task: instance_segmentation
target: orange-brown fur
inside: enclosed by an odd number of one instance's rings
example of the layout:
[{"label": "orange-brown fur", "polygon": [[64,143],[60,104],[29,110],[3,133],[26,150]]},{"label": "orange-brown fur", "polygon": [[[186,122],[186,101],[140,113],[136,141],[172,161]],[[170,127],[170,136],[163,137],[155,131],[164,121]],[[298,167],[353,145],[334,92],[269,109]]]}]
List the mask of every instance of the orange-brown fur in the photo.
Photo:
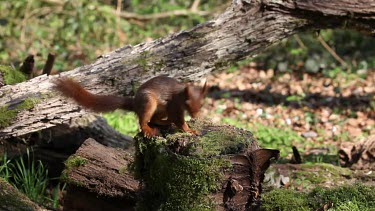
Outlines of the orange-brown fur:
[{"label": "orange-brown fur", "polygon": [[138,116],[141,129],[146,136],[154,136],[159,135],[159,129],[150,127],[149,123],[160,125],[169,125],[174,124],[179,128],[186,132],[197,134],[197,132],[190,129],[184,119],[184,113],[186,109],[192,117],[195,118],[201,107],[207,91],[207,84],[202,88],[186,84],[179,83],[176,79],[164,76],[159,76],[151,79],[140,86],[134,97],[122,97],[110,95],[96,95],[89,92],[83,88],[80,84],[69,78],[64,78],[58,79],[55,83],[55,88],[65,96],[69,97],[75,100],[79,105],[97,112],[105,112],[112,111],[116,109],[122,109],[135,112]]}]

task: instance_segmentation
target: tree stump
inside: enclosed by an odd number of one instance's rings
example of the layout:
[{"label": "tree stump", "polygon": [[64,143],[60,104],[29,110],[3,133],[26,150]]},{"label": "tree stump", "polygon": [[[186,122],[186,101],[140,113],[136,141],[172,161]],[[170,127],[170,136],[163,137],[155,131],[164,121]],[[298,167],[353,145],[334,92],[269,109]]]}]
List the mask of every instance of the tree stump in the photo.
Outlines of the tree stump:
[{"label": "tree stump", "polygon": [[73,156],[72,154],[65,163],[66,167],[63,173],[62,177],[69,185],[66,196],[64,199],[64,210],[75,210],[79,211],[86,210],[94,211],[105,210],[132,210],[136,200],[136,194],[138,190],[138,183],[128,171],[128,165],[133,159],[131,154],[134,150],[130,149],[124,150],[125,149],[107,147],[90,138],[86,140]]},{"label": "tree stump", "polygon": [[183,133],[174,133],[151,139],[139,135],[135,136],[136,144],[136,151],[134,167],[135,177],[141,181],[140,199],[137,204],[136,210],[255,210],[259,209],[262,188],[261,183],[264,178],[264,172],[269,166],[271,158],[278,158],[279,150],[260,149],[251,132],[228,126],[213,125],[204,121],[189,121],[189,127],[200,132],[199,136]]}]

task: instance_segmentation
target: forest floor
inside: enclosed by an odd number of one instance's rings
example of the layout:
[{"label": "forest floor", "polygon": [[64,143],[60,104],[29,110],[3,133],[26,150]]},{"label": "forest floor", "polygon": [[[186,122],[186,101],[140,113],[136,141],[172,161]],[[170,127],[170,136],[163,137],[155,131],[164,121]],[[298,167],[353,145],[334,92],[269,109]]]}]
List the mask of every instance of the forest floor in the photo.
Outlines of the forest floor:
[{"label": "forest floor", "polygon": [[[274,70],[256,70],[254,64],[250,63],[236,71],[217,73],[209,76],[207,80],[211,87],[207,101],[202,110],[202,116],[216,122],[226,123],[252,130],[265,126],[275,128],[275,130],[268,130],[269,133],[287,131],[291,140],[284,143],[279,140],[272,140],[280,143],[271,144],[269,139],[263,137],[268,134],[259,134],[259,142],[267,147],[279,147],[285,144],[295,145],[303,151],[310,151],[318,148],[322,150],[330,150],[330,146],[336,148],[343,142],[359,140],[375,133],[375,71],[368,71],[366,78],[356,74],[350,74],[343,71],[332,77],[317,74],[311,75],[304,73],[299,74],[291,73],[275,74]],[[295,133],[299,136],[290,135]]]},{"label": "forest floor", "polygon": [[[293,173],[289,174],[294,184],[294,189],[305,189],[309,185],[312,189],[311,181],[323,182],[325,187],[333,187],[344,182],[351,183],[359,180],[375,186],[375,172],[367,170],[362,172],[354,171],[339,167],[339,161],[337,153],[342,143],[359,141],[375,134],[375,71],[369,71],[365,77],[357,74],[352,74],[341,71],[334,75],[327,76],[323,74],[289,73],[276,74],[273,70],[257,70],[255,64],[251,63],[235,71],[222,72],[210,75],[207,79],[210,89],[206,103],[202,109],[201,116],[218,123],[224,123],[247,129],[253,132],[261,147],[281,149],[281,163],[287,163],[292,155],[292,146],[296,146],[303,156],[305,166],[293,166],[288,164],[284,166],[277,164],[277,168],[289,169]],[[302,171],[312,173],[315,178],[307,182],[303,180],[309,176],[294,175]],[[338,176],[327,176],[331,170],[338,172]],[[321,176],[326,178],[316,179],[317,172],[322,172]],[[332,168],[327,166],[327,164],[333,164]]]}]

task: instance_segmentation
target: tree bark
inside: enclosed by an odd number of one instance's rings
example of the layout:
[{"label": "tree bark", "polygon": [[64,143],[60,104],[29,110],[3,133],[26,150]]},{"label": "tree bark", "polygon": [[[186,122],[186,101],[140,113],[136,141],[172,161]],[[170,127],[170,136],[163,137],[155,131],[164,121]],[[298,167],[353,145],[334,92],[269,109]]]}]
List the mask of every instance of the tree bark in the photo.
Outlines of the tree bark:
[{"label": "tree bark", "polygon": [[[374,0],[356,1],[340,0],[326,1],[304,0],[251,0],[234,0],[230,8],[215,19],[188,30],[172,34],[154,41],[133,46],[126,46],[102,56],[92,63],[61,74],[78,79],[87,88],[95,93],[130,95],[140,84],[157,75],[165,74],[185,81],[198,80],[213,71],[222,69],[235,62],[250,56],[254,56],[268,46],[296,33],[307,30],[315,30],[329,28],[344,28],[353,29],[375,36],[375,4]],[[72,118],[82,116],[88,112],[58,96],[52,90],[52,82],[56,77],[43,75],[26,82],[11,86],[0,87],[0,108],[5,106],[9,109],[14,109],[26,99],[32,97],[40,100],[30,109],[17,110],[17,115],[9,125],[0,129],[0,139],[23,135],[63,123]]]},{"label": "tree bark", "polygon": [[338,152],[339,156],[340,165],[344,167],[348,167],[355,170],[375,170],[375,135],[372,135],[359,142],[344,142],[340,144],[340,147]]},{"label": "tree bark", "polygon": [[62,176],[69,185],[67,193],[64,200],[64,210],[102,210],[104,206],[109,210],[128,210],[134,206],[136,199],[136,193],[138,190],[139,183],[128,171],[129,163],[133,161],[132,155],[134,150],[130,149],[125,150],[108,147],[101,145],[93,139],[87,139],[77,151],[77,152],[73,155],[65,162],[66,168]]}]

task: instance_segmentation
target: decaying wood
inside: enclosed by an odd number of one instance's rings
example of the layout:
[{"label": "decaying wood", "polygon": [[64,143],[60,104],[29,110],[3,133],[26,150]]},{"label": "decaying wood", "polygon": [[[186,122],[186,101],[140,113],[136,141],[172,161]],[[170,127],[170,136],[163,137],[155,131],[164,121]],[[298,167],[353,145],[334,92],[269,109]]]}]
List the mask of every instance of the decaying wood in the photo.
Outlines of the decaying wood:
[{"label": "decaying wood", "polygon": [[[70,187],[68,191],[64,204],[64,210],[97,210],[87,208],[94,207],[102,209],[104,207],[108,208],[115,207],[125,210],[130,206],[134,205],[138,188],[139,182],[135,180],[133,176],[128,171],[128,164],[133,161],[131,149],[126,150],[107,147],[100,144],[93,139],[87,139],[73,156],[85,161],[84,163],[78,166],[69,166],[65,171],[65,176]],[[76,197],[79,195],[87,195],[84,197]],[[119,203],[114,204],[114,200],[118,201]],[[100,198],[97,200],[92,200],[96,198]]]},{"label": "decaying wood", "polygon": [[339,151],[340,165],[344,167],[349,167],[352,169],[360,170],[362,169],[375,170],[375,135],[372,135],[359,142],[345,142],[341,144]]},{"label": "decaying wood", "polygon": [[[244,58],[255,55],[272,44],[301,31],[328,28],[343,28],[354,29],[375,36],[375,4],[372,0],[358,1],[337,0],[329,1],[301,0],[281,0],[277,1],[269,0],[256,1],[242,0],[235,0],[230,8],[215,19],[199,25],[191,29],[170,35],[152,42],[120,48],[99,58],[91,64],[83,66],[62,74],[80,80],[84,86],[95,93],[130,95],[139,84],[157,75],[165,74],[186,81],[200,79],[212,71],[222,69],[231,64]],[[61,98],[51,93],[52,82],[56,77],[48,77],[44,75],[20,84],[0,88],[0,106],[7,106],[11,109],[27,98],[34,97],[42,100],[30,110],[20,111],[11,125],[5,128],[0,129],[0,139],[12,136],[18,136],[58,125],[67,121],[72,118],[82,116],[87,112]]]},{"label": "decaying wood", "polygon": [[[141,208],[148,210],[157,210],[159,206],[166,210],[189,209],[193,210],[197,208],[192,204],[201,198],[195,198],[212,177],[212,171],[217,172],[220,178],[215,181],[218,188],[210,193],[206,193],[206,201],[210,201],[210,207],[215,210],[256,210],[260,207],[262,189],[261,184],[264,178],[265,170],[269,167],[271,158],[278,158],[279,150],[261,149],[250,132],[226,125],[214,125],[203,121],[190,121],[188,126],[200,132],[199,136],[184,134],[169,135],[165,138],[160,138],[156,140],[152,140],[139,136],[135,137],[136,143],[136,167],[142,187],[140,200]],[[215,168],[220,168],[220,171],[212,170],[205,172],[207,161],[219,160],[225,165],[215,164]],[[179,191],[181,198],[175,198],[177,193],[173,191]],[[195,190],[192,186],[196,185],[196,181],[200,181]]]},{"label": "decaying wood", "polygon": [[20,71],[27,75],[29,79],[33,77],[34,67],[35,60],[34,59],[34,55],[30,55],[26,57],[22,64],[20,68]]},{"label": "decaying wood", "polygon": [[49,211],[46,209],[42,208],[32,201],[10,184],[4,180],[5,179],[0,178],[0,210],[9,211],[13,210],[22,211]]},{"label": "decaying wood", "polygon": [[47,59],[47,60],[43,68],[42,74],[50,75],[54,64],[55,59],[55,55],[51,53],[49,53]]}]

